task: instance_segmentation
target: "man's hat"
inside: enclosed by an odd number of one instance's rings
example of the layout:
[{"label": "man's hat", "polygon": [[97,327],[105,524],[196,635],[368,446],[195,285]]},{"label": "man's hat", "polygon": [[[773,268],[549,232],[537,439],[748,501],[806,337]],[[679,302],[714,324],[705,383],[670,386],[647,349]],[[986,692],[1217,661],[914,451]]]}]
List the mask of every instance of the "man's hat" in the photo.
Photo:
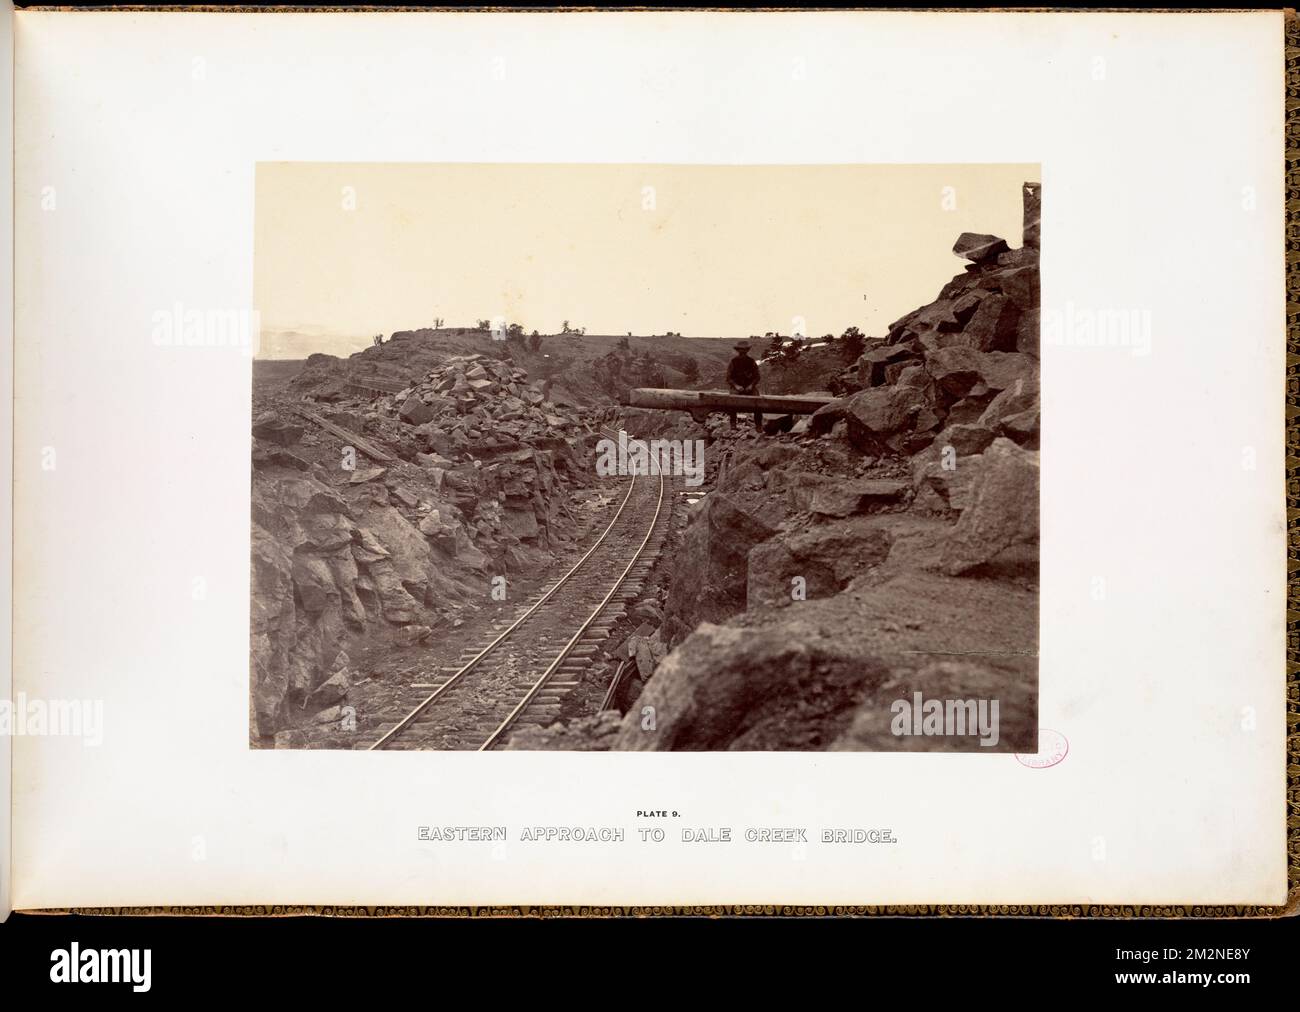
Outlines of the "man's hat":
[{"label": "man's hat", "polygon": [[746,351],[750,350],[750,345],[746,342],[739,342],[733,346],[734,350],[741,351]]}]

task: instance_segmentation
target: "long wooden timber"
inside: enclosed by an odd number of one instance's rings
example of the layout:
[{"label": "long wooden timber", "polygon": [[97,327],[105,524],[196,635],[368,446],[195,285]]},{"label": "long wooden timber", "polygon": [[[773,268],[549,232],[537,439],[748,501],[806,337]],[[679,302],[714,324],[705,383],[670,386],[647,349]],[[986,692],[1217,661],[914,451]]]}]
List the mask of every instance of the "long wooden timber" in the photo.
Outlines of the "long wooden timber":
[{"label": "long wooden timber", "polygon": [[835,399],[830,396],[802,395],[741,395],[711,390],[702,391],[661,388],[637,388],[629,390],[625,402],[628,406],[654,409],[690,411],[694,416],[714,411],[759,412],[778,415],[791,414],[810,414]]},{"label": "long wooden timber", "polygon": [[382,463],[394,463],[397,458],[354,433],[329,421],[313,410],[298,405],[295,410],[302,417],[341,439],[347,444],[354,446],[371,458]]}]

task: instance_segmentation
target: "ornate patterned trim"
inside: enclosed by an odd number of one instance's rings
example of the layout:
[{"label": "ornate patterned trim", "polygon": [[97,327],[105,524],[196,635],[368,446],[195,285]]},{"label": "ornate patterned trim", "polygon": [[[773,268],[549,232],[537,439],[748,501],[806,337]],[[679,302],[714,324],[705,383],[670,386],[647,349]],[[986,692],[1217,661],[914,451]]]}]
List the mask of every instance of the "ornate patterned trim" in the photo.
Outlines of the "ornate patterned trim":
[{"label": "ornate patterned trim", "polygon": [[1293,8],[1286,11],[1284,21],[1285,100],[1285,151],[1287,338],[1286,377],[1286,486],[1288,542],[1287,684],[1287,804],[1288,902],[1284,912],[1293,916],[1300,911],[1300,18]]}]

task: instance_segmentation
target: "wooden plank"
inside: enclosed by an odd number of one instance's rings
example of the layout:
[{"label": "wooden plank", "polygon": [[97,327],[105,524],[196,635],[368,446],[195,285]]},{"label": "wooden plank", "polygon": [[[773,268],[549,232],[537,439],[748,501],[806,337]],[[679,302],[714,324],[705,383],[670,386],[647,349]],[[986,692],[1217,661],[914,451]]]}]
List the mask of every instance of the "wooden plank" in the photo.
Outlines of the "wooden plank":
[{"label": "wooden plank", "polygon": [[315,412],[303,407],[296,407],[298,414],[361,451],[374,460],[386,463],[396,463],[397,458],[352,432],[327,420]]},{"label": "wooden plank", "polygon": [[719,391],[702,391],[653,388],[638,388],[629,390],[626,403],[630,406],[665,410],[761,412],[772,414],[811,414],[821,407],[832,402],[835,398],[803,395],[750,396],[733,394]]}]

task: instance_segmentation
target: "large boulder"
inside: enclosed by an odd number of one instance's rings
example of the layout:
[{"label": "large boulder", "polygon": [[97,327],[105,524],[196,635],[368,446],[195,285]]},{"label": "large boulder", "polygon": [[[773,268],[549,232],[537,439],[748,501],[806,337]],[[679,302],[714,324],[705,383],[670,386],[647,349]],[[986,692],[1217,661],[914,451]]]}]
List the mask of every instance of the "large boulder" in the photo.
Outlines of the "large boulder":
[{"label": "large boulder", "polygon": [[304,427],[287,421],[274,412],[267,411],[261,414],[253,421],[252,434],[257,438],[285,447],[296,444],[304,434]]},{"label": "large boulder", "polygon": [[416,396],[410,396],[399,410],[398,414],[401,419],[409,424],[417,426],[430,422],[437,414],[434,408]]},{"label": "large boulder", "polygon": [[[922,390],[911,386],[892,386],[867,389],[848,398],[845,415],[849,439],[856,447],[864,452],[899,451],[901,438],[914,431],[923,415],[930,406]],[[937,418],[931,428],[937,428]]]},{"label": "large boulder", "polygon": [[1022,311],[1037,310],[1040,305],[1040,274],[1037,261],[1001,271],[996,276],[996,281],[1009,301],[1018,309]]},{"label": "large boulder", "polygon": [[[763,487],[774,499],[779,498],[791,513],[806,513],[813,510],[813,505],[819,495],[823,495],[841,484],[841,480],[824,474],[788,468],[771,471],[766,477]],[[830,502],[825,497],[822,502]]]},{"label": "large boulder", "polygon": [[983,458],[981,454],[959,456],[954,448],[950,451],[940,440],[936,440],[928,449],[912,458],[912,481],[915,494],[913,508],[931,512],[962,511],[969,505],[971,490],[983,464]]},{"label": "large boulder", "polygon": [[1001,391],[1021,380],[1036,379],[1038,367],[1036,360],[1026,355],[1014,352],[984,352],[971,348],[954,346],[928,351],[925,357],[927,371],[944,394],[948,406],[964,398],[992,391]]},{"label": "large boulder", "polygon": [[1029,381],[1036,381],[1039,374],[1039,363],[1030,356],[1015,352],[995,352],[983,353],[983,367],[981,375],[984,384],[989,390],[1002,391],[1022,380]]},{"label": "large boulder", "polygon": [[998,438],[983,455],[983,461],[970,492],[970,505],[965,509],[944,545],[941,561],[942,570],[949,575],[959,575],[990,561],[1007,549],[1019,545],[1037,546],[1039,537],[1039,453],[1021,448],[1009,439]]},{"label": "large boulder", "polygon": [[979,424],[986,428],[995,429],[1005,417],[1038,407],[1040,395],[1039,379],[1035,376],[1029,376],[1017,380],[999,392],[993,399],[979,418]]},{"label": "large boulder", "polygon": [[942,448],[951,446],[958,456],[964,456],[982,453],[993,442],[996,433],[978,424],[953,424],[944,429],[936,438],[932,445]]},{"label": "large boulder", "polygon": [[1035,450],[1039,449],[1040,423],[1040,402],[1039,383],[1036,377],[1018,380],[1000,393],[991,401],[980,420],[980,425],[998,435],[1005,436],[1025,448]]},{"label": "large boulder", "polygon": [[[1015,583],[990,580],[953,580],[932,572],[910,570],[894,578],[855,580],[842,592],[722,626],[704,623],[662,660],[626,714],[612,748],[631,750],[817,750],[835,748],[907,749],[916,743],[891,737],[853,742],[844,735],[868,710],[887,715],[905,689],[952,689],[967,697],[1004,700],[996,749],[965,741],[968,751],[1023,751],[1032,747],[1035,726],[1037,619],[1034,594]],[[927,671],[931,665],[957,662],[975,664],[981,671]]]},{"label": "large boulder", "polygon": [[1020,311],[1006,295],[990,294],[979,301],[978,306],[961,333],[962,344],[980,351],[1015,350],[1017,329]]},{"label": "large boulder", "polygon": [[1001,254],[1008,251],[1008,244],[1004,239],[988,234],[981,234],[965,232],[958,237],[953,248],[954,254],[977,264],[993,261]]},{"label": "large boulder", "polygon": [[978,350],[963,346],[952,346],[928,351],[925,357],[926,370],[951,404],[963,398],[982,381],[983,356]]},{"label": "large boulder", "polygon": [[830,639],[797,636],[785,628],[739,629],[705,623],[665,658],[626,717],[609,747],[624,751],[719,750],[733,745],[749,714],[769,704],[788,707],[801,682],[817,671],[824,673],[833,667],[845,681],[881,680],[884,671],[840,651]]},{"label": "large boulder", "polygon": [[748,578],[748,558],[752,549],[778,532],[785,513],[784,505],[761,492],[749,493],[714,491],[704,501],[704,505],[690,525],[684,538],[668,600],[668,611],[676,631],[690,631],[701,621],[720,621],[745,610]]},{"label": "large boulder", "polygon": [[346,697],[351,685],[349,674],[347,668],[342,668],[334,673],[313,690],[308,699],[309,704],[315,707],[327,707],[341,701]]},{"label": "large boulder", "polygon": [[1040,437],[1040,412],[1036,408],[1008,416],[1001,421],[998,432],[1028,450],[1038,450]]},{"label": "large boulder", "polygon": [[903,498],[909,488],[906,482],[895,480],[857,480],[827,482],[814,490],[809,510],[815,514],[832,517],[846,517],[897,502]]},{"label": "large boulder", "polygon": [[[917,751],[1004,752],[1012,750],[1034,751],[1037,720],[1037,700],[1033,679],[1025,677],[1024,664],[999,658],[995,660],[937,660],[913,670],[896,669],[888,698],[869,698],[860,705],[846,731],[829,747],[833,751]],[[970,701],[967,705],[953,711],[952,734],[895,733],[908,728],[911,720],[922,721],[922,714],[913,713],[917,692],[921,695],[923,713],[925,701]],[[907,704],[908,722],[898,720],[904,713],[896,706],[900,702]],[[961,725],[955,721],[960,712]]]},{"label": "large boulder", "polygon": [[858,575],[883,562],[888,556],[892,542],[891,535],[873,518],[864,516],[780,534],[754,547],[748,557],[747,606],[785,606],[796,600],[826,597],[839,591]]},{"label": "large boulder", "polygon": [[878,386],[886,382],[887,367],[914,360],[919,360],[919,353],[909,344],[881,345],[862,354],[856,362],[860,381],[865,387]]},{"label": "large boulder", "polygon": [[943,424],[943,410],[935,401],[937,390],[932,384],[913,374],[904,365],[896,383],[886,386],[869,388],[828,403],[814,413],[810,421],[810,431],[816,434],[830,433],[838,422],[845,421],[847,438],[862,453],[877,455],[888,453],[912,454],[927,445]]},{"label": "large boulder", "polygon": [[969,395],[953,403],[948,409],[946,417],[947,426],[978,423],[985,410],[996,395],[994,391],[986,390],[981,390],[981,392]]}]

